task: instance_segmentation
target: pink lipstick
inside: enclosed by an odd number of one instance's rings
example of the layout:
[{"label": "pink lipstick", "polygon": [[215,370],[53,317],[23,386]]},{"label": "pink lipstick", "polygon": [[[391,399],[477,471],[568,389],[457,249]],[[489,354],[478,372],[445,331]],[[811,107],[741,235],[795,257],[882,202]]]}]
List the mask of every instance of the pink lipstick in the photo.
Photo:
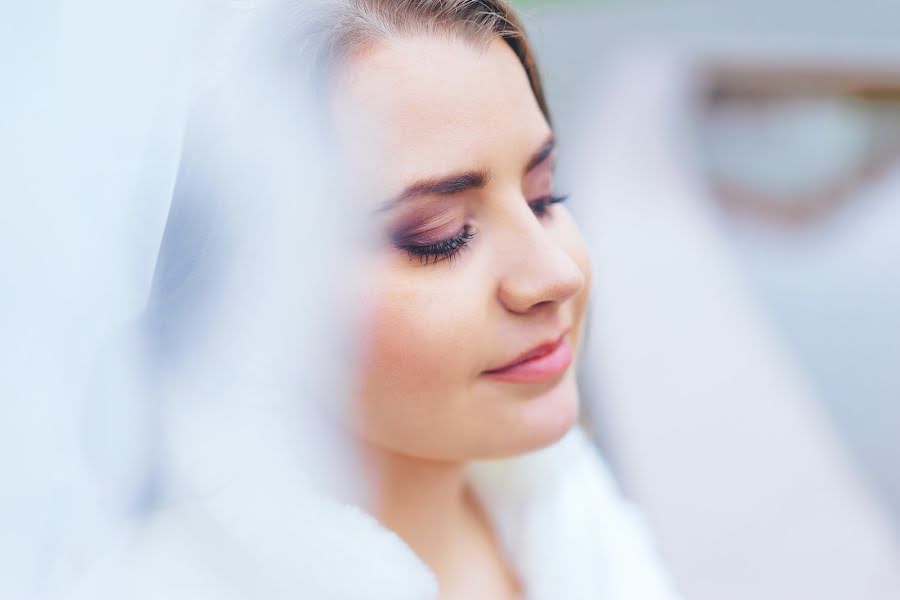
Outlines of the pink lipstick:
[{"label": "pink lipstick", "polygon": [[572,352],[567,342],[565,334],[554,342],[538,346],[524,353],[503,367],[486,371],[482,374],[488,377],[502,381],[514,383],[537,383],[549,380],[558,376],[565,372],[572,362]]}]

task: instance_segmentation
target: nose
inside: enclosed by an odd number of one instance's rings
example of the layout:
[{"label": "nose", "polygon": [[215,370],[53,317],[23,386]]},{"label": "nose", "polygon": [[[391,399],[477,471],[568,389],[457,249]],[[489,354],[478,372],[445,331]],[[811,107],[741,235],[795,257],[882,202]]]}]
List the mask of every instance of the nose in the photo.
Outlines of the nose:
[{"label": "nose", "polygon": [[575,260],[539,221],[529,214],[530,223],[509,233],[504,245],[502,255],[504,260],[498,287],[498,298],[502,305],[512,313],[525,314],[539,311],[543,308],[557,306],[576,295],[585,285],[585,275]]}]

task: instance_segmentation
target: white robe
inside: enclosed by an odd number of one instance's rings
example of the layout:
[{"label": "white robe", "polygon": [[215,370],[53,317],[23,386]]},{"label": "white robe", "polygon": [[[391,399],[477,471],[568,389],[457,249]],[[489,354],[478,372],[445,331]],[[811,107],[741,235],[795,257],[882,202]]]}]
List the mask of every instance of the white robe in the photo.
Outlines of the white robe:
[{"label": "white robe", "polygon": [[[290,520],[274,509],[269,489],[228,486],[200,502],[189,502],[155,513],[120,550],[111,552],[70,597],[80,600],[121,599],[211,600],[299,598],[321,600],[434,600],[439,592],[434,574],[398,536],[361,509],[297,489]],[[527,600],[669,600],[677,597],[638,514],[620,495],[605,465],[581,431],[575,429],[549,448],[521,457],[472,465],[470,477],[510,562],[522,582]]]}]

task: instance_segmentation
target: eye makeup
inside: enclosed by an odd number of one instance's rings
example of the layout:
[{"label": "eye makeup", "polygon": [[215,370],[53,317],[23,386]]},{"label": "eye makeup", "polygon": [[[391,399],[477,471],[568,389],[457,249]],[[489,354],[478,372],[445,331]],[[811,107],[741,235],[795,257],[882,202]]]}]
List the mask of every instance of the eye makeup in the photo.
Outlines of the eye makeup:
[{"label": "eye makeup", "polygon": [[398,247],[409,253],[410,257],[419,259],[422,264],[431,264],[447,260],[452,260],[468,243],[475,235],[474,229],[467,224],[457,233],[449,238],[443,239],[427,244],[398,244]]},{"label": "eye makeup", "polygon": [[[465,221],[464,212],[457,210],[432,211],[427,209],[423,211],[415,211],[404,218],[400,218],[390,230],[390,241],[397,248],[404,251],[412,258],[424,265],[453,260],[467,245],[476,234],[474,227]],[[565,202],[569,195],[548,195],[527,203],[536,217],[542,220],[549,217],[549,209],[553,205]]]},{"label": "eye makeup", "polygon": [[416,259],[423,265],[435,263],[453,259],[475,235],[475,228],[466,221],[466,215],[463,205],[448,204],[447,199],[430,205],[425,204],[397,219],[389,226],[390,240],[395,247],[406,252],[411,258]]},{"label": "eye makeup", "polygon": [[551,195],[529,202],[529,206],[535,215],[540,219],[547,217],[550,206],[556,204],[565,202],[569,197],[568,195]]},{"label": "eye makeup", "polygon": [[[476,235],[476,230],[463,198],[450,198],[446,196],[460,193],[457,187],[442,189],[435,199],[403,197],[401,201],[394,201],[375,213],[390,215],[386,228],[391,245],[422,265],[454,260]],[[555,157],[551,140],[533,157],[523,178],[521,191],[529,208],[537,219],[543,222],[552,216],[551,207],[567,200],[569,196],[552,193],[552,185]],[[481,174],[477,181],[466,179],[466,186],[482,188],[490,178],[490,174]],[[428,195],[434,195],[434,185],[444,185],[443,179],[427,188]],[[452,179],[454,185],[463,180],[461,176]],[[412,187],[413,190],[426,189],[420,184]]]},{"label": "eye makeup", "polygon": [[528,204],[534,214],[538,219],[543,220],[549,216],[549,210],[552,205],[561,203],[567,200],[568,196],[553,193],[553,183],[556,159],[555,142],[551,137],[541,150],[532,159],[528,166],[523,179],[523,192],[527,198],[536,198],[532,200],[528,200]]}]

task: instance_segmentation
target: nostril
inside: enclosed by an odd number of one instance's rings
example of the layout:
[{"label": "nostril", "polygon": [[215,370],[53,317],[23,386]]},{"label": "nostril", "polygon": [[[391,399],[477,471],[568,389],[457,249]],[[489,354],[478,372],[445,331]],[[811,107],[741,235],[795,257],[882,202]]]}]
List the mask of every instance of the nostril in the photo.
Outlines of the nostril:
[{"label": "nostril", "polygon": [[532,310],[540,310],[544,308],[553,306],[557,303],[552,300],[543,300],[532,306]]}]

